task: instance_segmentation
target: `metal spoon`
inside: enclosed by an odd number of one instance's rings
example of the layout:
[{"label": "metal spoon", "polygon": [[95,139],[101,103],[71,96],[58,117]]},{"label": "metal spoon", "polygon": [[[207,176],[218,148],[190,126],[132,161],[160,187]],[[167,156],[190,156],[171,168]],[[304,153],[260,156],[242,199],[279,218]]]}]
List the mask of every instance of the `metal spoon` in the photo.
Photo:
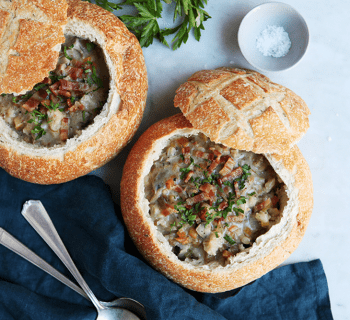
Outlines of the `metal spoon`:
[{"label": "metal spoon", "polygon": [[[7,248],[49,274],[81,295],[85,298],[90,301],[89,297],[85,293],[82,289],[36,254],[18,240],[5,230],[0,227],[0,243]],[[111,302],[107,302],[99,301],[103,305],[109,307],[113,306],[123,308],[133,312],[142,320],[146,320],[145,310],[142,304],[132,299],[128,298],[119,298]]]},{"label": "metal spoon", "polygon": [[[91,300],[97,310],[98,314],[96,320],[115,320],[119,319],[132,320],[141,320],[135,315],[129,311],[115,306],[115,301],[108,303],[102,303],[97,299],[79,272],[65,247],[44,207],[40,201],[30,200],[23,205],[22,214],[24,217],[36,231],[51,248],[65,265]],[[132,299],[130,303],[134,302]]]}]

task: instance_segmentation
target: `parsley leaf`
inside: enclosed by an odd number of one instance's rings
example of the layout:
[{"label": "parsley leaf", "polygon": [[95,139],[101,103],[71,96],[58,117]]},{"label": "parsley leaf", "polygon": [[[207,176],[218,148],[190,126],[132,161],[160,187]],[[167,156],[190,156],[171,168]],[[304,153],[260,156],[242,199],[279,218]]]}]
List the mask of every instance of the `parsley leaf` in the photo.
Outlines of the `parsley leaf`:
[{"label": "parsley leaf", "polygon": [[45,119],[47,119],[47,115],[43,114],[37,110],[32,111],[30,114],[32,118],[26,122],[30,123],[34,123],[35,124],[34,129],[31,130],[31,133],[36,134],[36,136],[35,140],[37,140],[47,133],[46,132],[41,126],[41,122]]},{"label": "parsley leaf", "polygon": [[248,171],[251,169],[249,165],[245,164],[241,167],[243,171],[243,175],[239,178],[235,179],[236,182],[237,180],[239,187],[240,191],[241,190],[243,189],[245,185],[245,181],[246,181],[249,175],[251,175],[252,174]]},{"label": "parsley leaf", "polygon": [[86,42],[86,47],[88,51],[89,52],[90,52],[95,48],[95,44],[90,42],[88,42],[87,44]]},{"label": "parsley leaf", "polygon": [[46,84],[42,83],[43,84],[38,84],[35,86],[34,87],[35,91],[36,89],[37,91],[46,86]]},{"label": "parsley leaf", "polygon": [[191,168],[194,163],[194,161],[192,157],[190,158],[191,162],[187,168],[181,168],[180,170],[182,173],[180,177],[180,179],[184,179],[187,173],[191,171]]},{"label": "parsley leaf", "polygon": [[67,49],[66,45],[65,47],[64,45],[64,54],[67,59],[72,60],[72,58],[68,55],[66,51]]},{"label": "parsley leaf", "polygon": [[232,245],[234,245],[236,243],[229,235],[225,235],[224,238],[224,239]]},{"label": "parsley leaf", "polygon": [[180,228],[184,225],[188,223],[191,227],[194,224],[195,220],[197,217],[197,213],[201,211],[204,208],[200,207],[200,203],[198,203],[193,207],[189,209],[182,205],[184,203],[180,201],[174,206],[175,210],[177,210],[181,218],[181,221],[179,222],[180,226]]},{"label": "parsley leaf", "polygon": [[53,101],[50,101],[50,105],[44,104],[44,105],[47,109],[55,111],[59,107],[59,103],[55,104],[54,105]]},{"label": "parsley leaf", "polygon": [[46,131],[40,126],[42,125],[36,125],[32,131],[31,129],[31,133],[36,134],[37,134],[35,140],[37,140],[42,137],[42,136],[46,134]]},{"label": "parsley leaf", "polygon": [[102,81],[97,75],[95,66],[92,67],[93,70],[92,75],[92,79],[95,83],[96,84],[97,84],[99,88],[103,87],[103,83]]}]

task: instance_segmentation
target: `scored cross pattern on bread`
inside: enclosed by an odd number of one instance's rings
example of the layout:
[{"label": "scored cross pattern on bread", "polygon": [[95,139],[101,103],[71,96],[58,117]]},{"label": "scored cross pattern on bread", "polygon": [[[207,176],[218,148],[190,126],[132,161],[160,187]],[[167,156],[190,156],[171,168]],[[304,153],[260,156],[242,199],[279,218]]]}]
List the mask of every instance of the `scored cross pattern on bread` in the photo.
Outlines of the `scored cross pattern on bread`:
[{"label": "scored cross pattern on bread", "polygon": [[63,29],[67,21],[67,5],[66,0],[0,0],[0,93],[15,93],[20,94],[32,89],[35,84],[42,81],[48,75],[49,71],[55,69],[60,49],[60,44],[66,42],[63,33]]},{"label": "scored cross pattern on bread", "polygon": [[220,68],[215,70],[203,70],[192,75],[187,82],[180,86],[176,92],[174,103],[175,107],[179,107],[183,113],[195,128],[201,130],[213,141],[224,144],[230,147],[260,153],[285,153],[303,136],[309,127],[308,116],[310,112],[305,102],[291,90],[272,82],[266,77],[255,71],[232,68]]}]

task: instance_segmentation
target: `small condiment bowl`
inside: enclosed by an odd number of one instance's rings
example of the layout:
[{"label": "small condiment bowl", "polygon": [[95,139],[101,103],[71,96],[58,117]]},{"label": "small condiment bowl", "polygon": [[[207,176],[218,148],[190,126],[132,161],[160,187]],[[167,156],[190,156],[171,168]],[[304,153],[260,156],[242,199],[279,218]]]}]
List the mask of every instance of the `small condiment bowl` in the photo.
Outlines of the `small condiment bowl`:
[{"label": "small condiment bowl", "polygon": [[[243,19],[240,25],[238,33],[238,42],[242,53],[245,58],[253,67],[263,71],[272,72],[282,71],[289,69],[297,64],[305,54],[309,43],[309,33],[307,25],[303,18],[294,8],[287,4],[279,2],[271,2],[262,4],[252,9]],[[285,56],[281,57],[264,56],[257,48],[256,41],[261,32],[270,25],[283,27],[288,34],[291,41],[291,46],[288,52]]]}]

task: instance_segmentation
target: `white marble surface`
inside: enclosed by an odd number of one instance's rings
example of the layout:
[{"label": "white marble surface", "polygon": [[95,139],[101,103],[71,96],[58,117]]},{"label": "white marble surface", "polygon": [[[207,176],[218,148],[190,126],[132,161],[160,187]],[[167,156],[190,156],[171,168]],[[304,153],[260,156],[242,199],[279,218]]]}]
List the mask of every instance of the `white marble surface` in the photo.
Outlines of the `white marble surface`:
[{"label": "white marble surface", "polygon": [[[300,246],[285,263],[291,263],[321,258],[328,281],[333,315],[335,319],[350,319],[350,207],[347,203],[350,196],[349,180],[350,176],[350,46],[350,1],[332,0],[285,0],[303,15],[309,27],[311,37],[308,52],[301,62],[294,68],[286,72],[265,74],[274,81],[290,88],[306,101],[312,113],[310,117],[310,129],[298,145],[309,164],[313,175],[314,191],[314,210],[307,232]],[[268,1],[250,0],[210,0],[206,9],[213,18],[207,21],[199,43],[191,35],[188,42],[177,51],[172,51],[157,42],[144,50],[149,79],[149,91],[147,105],[142,123],[136,135],[129,146],[124,149],[122,153],[109,163],[94,173],[102,177],[112,189],[114,200],[119,202],[119,186],[124,162],[131,147],[137,139],[150,125],[163,118],[179,112],[173,106],[173,99],[176,88],[195,72],[202,69],[211,69],[224,66],[250,67],[241,54],[237,42],[237,33],[239,24],[243,17],[252,7]]]}]

